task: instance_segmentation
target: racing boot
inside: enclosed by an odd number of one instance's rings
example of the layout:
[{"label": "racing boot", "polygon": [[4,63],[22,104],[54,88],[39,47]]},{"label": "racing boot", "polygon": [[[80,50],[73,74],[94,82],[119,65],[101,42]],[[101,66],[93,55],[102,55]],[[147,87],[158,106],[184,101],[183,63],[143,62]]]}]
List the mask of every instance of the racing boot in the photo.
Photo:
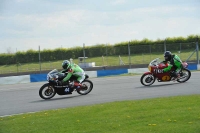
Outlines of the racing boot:
[{"label": "racing boot", "polygon": [[82,84],[81,84],[78,82],[74,81],[74,87],[78,90],[80,90],[82,88]]},{"label": "racing boot", "polygon": [[180,74],[178,74],[174,77],[173,78],[172,80],[174,81],[174,82],[178,80],[180,78]]}]

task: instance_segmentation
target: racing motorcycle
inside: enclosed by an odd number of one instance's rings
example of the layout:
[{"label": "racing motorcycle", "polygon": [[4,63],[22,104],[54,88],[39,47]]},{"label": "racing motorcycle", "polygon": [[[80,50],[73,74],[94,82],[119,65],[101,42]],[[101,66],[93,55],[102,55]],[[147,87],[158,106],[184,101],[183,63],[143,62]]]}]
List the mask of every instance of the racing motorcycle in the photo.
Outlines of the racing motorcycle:
[{"label": "racing motorcycle", "polygon": [[[69,79],[67,84],[65,85],[60,85],[57,83],[66,77],[67,73],[59,73],[57,69],[55,69],[51,71],[47,74],[47,79],[48,83],[45,83],[39,90],[39,96],[43,99],[50,99],[54,97],[55,95],[56,94],[61,95],[65,95],[72,94],[73,91],[77,91],[77,93],[81,95],[85,95],[89,93],[90,93],[93,88],[93,83],[88,78],[90,77],[86,74],[85,73],[85,78],[81,84],[82,84],[82,87],[78,88],[78,89],[73,85],[75,80],[77,79],[76,77],[72,75],[70,79]],[[68,90],[68,92],[65,91],[66,87]]]},{"label": "racing motorcycle", "polygon": [[[157,70],[165,68],[168,66],[168,63],[165,63],[158,58],[155,59],[150,62],[148,67],[149,71],[150,72],[146,72],[141,76],[140,80],[141,84],[145,86],[149,86],[153,84],[157,78],[158,83],[159,82],[165,82],[174,81],[174,75],[173,77],[174,68],[169,72],[160,73],[158,72],[155,73],[155,70]],[[176,79],[177,82],[181,83],[185,82],[190,79],[191,75],[191,74],[190,70],[187,69],[188,65],[186,62],[182,62],[182,68],[180,72],[179,71],[180,78]]]}]

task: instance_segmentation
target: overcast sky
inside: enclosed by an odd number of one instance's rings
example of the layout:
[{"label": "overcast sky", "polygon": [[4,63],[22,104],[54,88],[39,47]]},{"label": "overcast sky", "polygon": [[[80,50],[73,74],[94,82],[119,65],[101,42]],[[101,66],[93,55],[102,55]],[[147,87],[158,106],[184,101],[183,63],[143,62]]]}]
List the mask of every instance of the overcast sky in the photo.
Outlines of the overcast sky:
[{"label": "overcast sky", "polygon": [[83,42],[87,46],[99,44],[114,44],[126,41],[136,40],[140,40],[147,38],[151,40],[164,39],[167,37],[176,37],[181,36],[186,37],[192,34],[200,34],[200,0],[0,0],[0,53],[6,53],[10,51],[14,53],[17,51],[26,51],[30,49],[37,50],[40,45],[41,50],[46,49],[53,49],[61,47],[65,48],[69,48],[77,46],[83,46]]}]

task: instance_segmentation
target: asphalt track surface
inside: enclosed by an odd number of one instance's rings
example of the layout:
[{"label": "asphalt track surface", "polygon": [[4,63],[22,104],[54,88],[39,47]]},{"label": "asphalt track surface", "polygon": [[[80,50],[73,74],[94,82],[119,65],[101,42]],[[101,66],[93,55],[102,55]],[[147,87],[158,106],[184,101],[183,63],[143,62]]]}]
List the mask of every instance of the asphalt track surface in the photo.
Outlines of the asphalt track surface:
[{"label": "asphalt track surface", "polygon": [[29,83],[25,84],[5,85],[0,85],[0,115],[1,117],[18,114],[31,112],[35,112],[54,109],[90,105],[116,101],[131,100],[145,99],[149,98],[164,97],[195,94],[200,94],[200,71],[195,71],[197,72],[192,72],[192,75],[188,82],[183,83],[171,82],[159,82],[155,81],[153,85],[148,87],[144,86],[140,83],[140,79],[141,75],[131,76],[119,76],[111,77],[93,78],[89,79],[93,82],[94,86],[93,90],[87,95],[81,96],[77,92],[73,92],[73,94],[69,95],[57,95],[53,98],[49,100],[44,100],[39,97],[39,89],[45,82]]}]

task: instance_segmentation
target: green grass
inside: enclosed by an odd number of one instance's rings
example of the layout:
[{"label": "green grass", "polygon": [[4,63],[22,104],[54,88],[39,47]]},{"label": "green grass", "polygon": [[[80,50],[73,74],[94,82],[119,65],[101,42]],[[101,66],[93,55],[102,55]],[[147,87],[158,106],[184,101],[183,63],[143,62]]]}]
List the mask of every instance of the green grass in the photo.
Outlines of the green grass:
[{"label": "green grass", "polygon": [[[19,65],[4,65],[0,66],[0,74],[11,73],[29,72],[32,71],[40,71],[40,65],[37,61],[36,63],[22,63]],[[98,66],[116,66],[120,65],[119,55],[117,56],[105,56],[104,58],[100,57],[90,57],[86,59],[86,62],[95,62],[95,65]],[[130,58],[131,62],[130,62],[132,65],[139,64],[147,64],[152,60],[159,57],[161,59],[163,59],[163,53],[149,54],[148,52],[147,54],[131,55]],[[51,70],[55,68],[58,69],[62,69],[61,66],[62,60],[58,60],[60,61],[56,61],[42,62],[41,65],[41,70]],[[173,52],[175,54],[179,55],[183,62],[184,61],[192,54],[192,51],[186,51],[182,53],[181,54]],[[125,65],[129,65],[129,57],[128,55],[121,55],[121,58],[123,62]],[[196,54],[195,54],[189,59],[192,60],[196,60]],[[78,59],[73,59],[73,62],[78,64],[79,63]]]},{"label": "green grass", "polygon": [[70,133],[200,133],[200,108],[199,103],[200,99],[200,95],[190,95],[188,96],[181,96],[140,100],[113,102],[109,103],[86,106],[69,108],[63,109],[59,109],[34,113],[29,113],[21,115],[17,115],[6,117],[0,117],[0,132],[3,133],[65,133],[63,132]]}]

